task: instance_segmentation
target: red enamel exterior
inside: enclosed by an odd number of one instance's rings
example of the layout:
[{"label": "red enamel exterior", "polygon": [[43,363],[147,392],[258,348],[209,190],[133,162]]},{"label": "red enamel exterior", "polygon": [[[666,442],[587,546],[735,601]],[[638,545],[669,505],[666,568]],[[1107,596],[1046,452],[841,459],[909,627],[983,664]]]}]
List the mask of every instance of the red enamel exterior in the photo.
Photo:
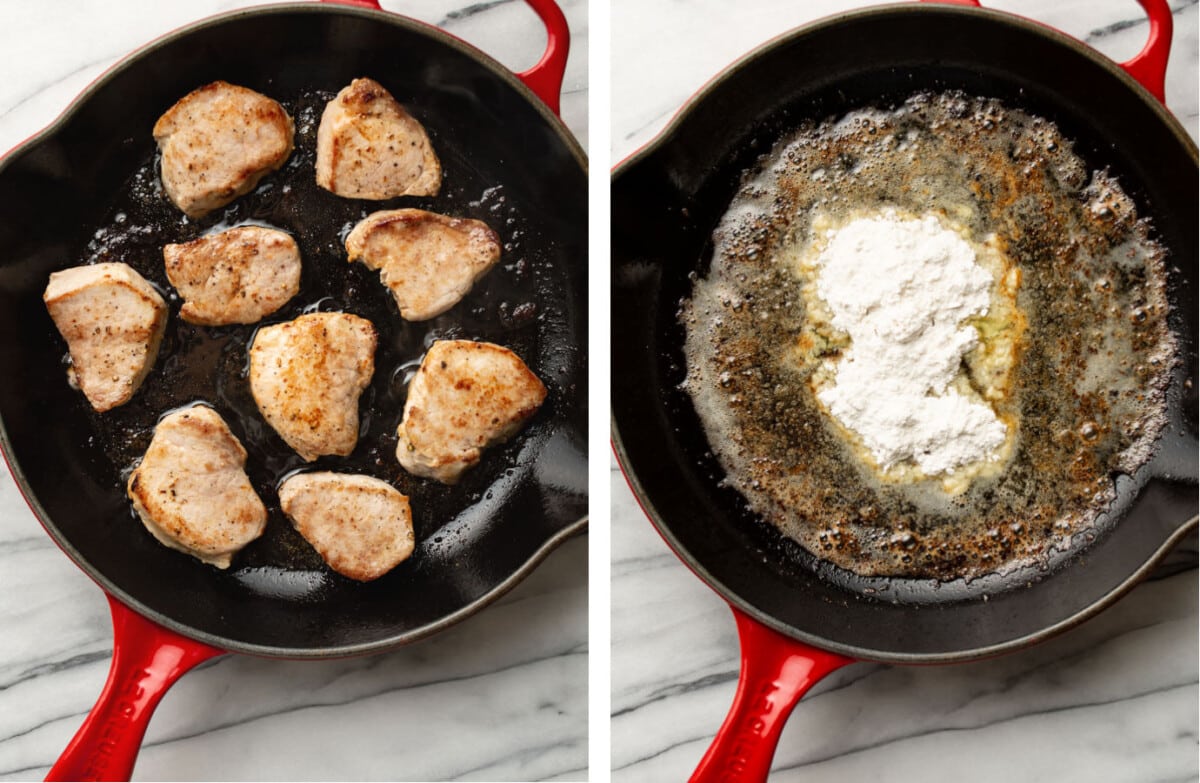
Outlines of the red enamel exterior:
[{"label": "red enamel exterior", "polygon": [[[1165,104],[1165,77],[1173,29],[1173,19],[1167,0],[1137,0],[1148,16],[1149,26],[1148,39],[1142,50],[1132,58],[1119,65],[1158,100]],[[924,2],[975,7],[983,7],[979,0],[919,0]]]},{"label": "red enamel exterior", "polygon": [[114,628],[114,652],[107,681],[94,707],[45,779],[51,781],[94,781],[129,780],[147,727],[154,710],[169,687],[181,676],[199,663],[224,653],[224,651],[186,638],[152,623],[109,596]]},{"label": "red enamel exterior", "polygon": [[[536,64],[527,70],[515,75],[538,96],[556,115],[560,115],[561,87],[565,72],[570,42],[569,30],[565,16],[554,0],[526,0],[527,4],[536,12],[547,31],[547,44],[542,56]],[[382,10],[378,0],[321,0],[325,2]]]},{"label": "red enamel exterior", "polygon": [[[114,652],[106,683],[92,710],[48,774],[47,781],[130,780],[146,729],[156,707],[175,680],[197,665],[227,652],[181,636],[147,620],[106,593],[110,606],[114,631]],[[560,94],[569,48],[570,35],[565,16],[554,0],[527,0],[547,29],[547,45],[540,60],[531,68],[515,75],[559,116]],[[340,4],[382,10],[377,0],[321,0]],[[13,468],[3,456],[10,472]]]},{"label": "red enamel exterior", "polygon": [[1173,17],[1166,0],[1138,0],[1149,17],[1149,34],[1147,42],[1141,51],[1131,59],[1120,66],[1161,102],[1165,104],[1165,77],[1173,30]]},{"label": "red enamel exterior", "polygon": [[761,783],[767,779],[782,729],[796,704],[811,687],[828,674],[854,661],[849,658],[803,644],[764,626],[734,607],[741,651],[741,666],[737,691],[729,713],[709,748],[690,779],[692,783]]},{"label": "red enamel exterior", "polygon": [[[690,779],[691,783],[716,783],[720,781],[761,782],[767,780],[782,729],[796,704],[813,685],[828,674],[855,660],[796,641],[765,626],[731,605],[738,628],[741,660],[738,688],[726,718]],[[1165,106],[1164,82],[1173,30],[1173,20],[1167,0],[1138,0],[1150,20],[1148,39],[1141,52],[1119,66]],[[928,3],[981,7],[979,0],[917,0]],[[618,455],[618,463],[643,513],[647,513],[641,498],[633,488]],[[688,560],[676,553],[686,565]]]},{"label": "red enamel exterior", "polygon": [[535,65],[527,70],[516,74],[556,115],[560,115],[561,90],[569,50],[570,36],[565,16],[554,0],[526,0],[542,20],[547,32],[547,43],[543,55]]}]

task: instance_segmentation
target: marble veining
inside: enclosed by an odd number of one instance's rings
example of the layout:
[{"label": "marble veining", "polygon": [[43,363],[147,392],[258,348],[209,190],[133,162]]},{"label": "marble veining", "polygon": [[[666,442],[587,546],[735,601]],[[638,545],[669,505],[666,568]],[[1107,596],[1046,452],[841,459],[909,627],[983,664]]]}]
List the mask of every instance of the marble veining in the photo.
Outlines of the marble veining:
[{"label": "marble veining", "polygon": [[[134,777],[153,780],[582,780],[587,778],[587,538],[578,536],[557,549],[531,575],[495,605],[436,636],[391,653],[347,660],[295,662],[228,656],[205,663],[182,678],[165,697],[150,724]],[[58,550],[27,508],[8,470],[0,468],[0,780],[41,779],[78,727],[100,691],[108,669],[112,637],[107,604],[100,590]],[[210,15],[256,4],[245,0],[193,0],[189,2],[62,0],[53,4],[0,2],[0,153],[48,125],[85,86],[121,57],[168,31]],[[546,39],[538,18],[519,0],[473,4],[428,0],[384,0],[383,7],[441,26],[517,71],[531,66],[541,54]],[[560,0],[573,34],[562,104],[565,123],[586,147],[587,115],[587,1]]]},{"label": "marble veining", "polygon": [[[818,683],[797,707],[783,733],[773,768],[772,781],[931,781],[1174,780],[1195,780],[1197,764],[1197,599],[1196,544],[1194,537],[1180,545],[1157,575],[1094,620],[1038,646],[988,661],[941,667],[903,667],[857,662]],[[642,515],[618,470],[613,471],[612,765],[614,782],[679,779],[697,763],[724,717],[737,682],[738,648],[732,617],[724,603],[675,559]]]},{"label": "marble veining", "polygon": [[[992,660],[952,666],[905,667],[856,662],[818,683],[796,708],[784,730],[771,775],[772,782],[1004,783],[1068,781],[1161,783],[1197,780],[1198,701],[1197,540],[1194,534],[1178,545],[1150,579],[1095,619],[1037,646]],[[676,559],[643,515],[614,461],[612,465],[612,781],[636,783],[684,779],[694,768],[726,714],[736,686],[739,647],[732,617],[724,602]],[[616,164],[655,137],[693,93],[745,52],[794,26],[866,5],[845,0],[770,0],[732,5],[694,0],[665,3],[612,0],[612,162]],[[995,0],[984,5],[1037,19],[1082,39],[1116,60],[1128,59],[1142,47],[1148,26],[1135,0],[1068,0],[1053,4],[1032,0]],[[1166,83],[1167,103],[1195,140],[1197,136],[1197,3],[1171,2],[1176,31]]]},{"label": "marble veining", "polygon": [[[652,139],[693,93],[735,60],[770,39],[796,26],[869,5],[848,0],[811,0],[802,4],[780,0],[759,0],[722,17],[717,11],[720,4],[683,0],[677,3],[647,3],[636,0],[612,0],[612,159],[615,164]],[[1145,17],[1135,0],[1073,0],[1051,4],[1030,0],[1000,0],[983,6],[1035,19],[1089,43],[1104,54],[1118,60],[1128,59],[1142,48],[1147,28]],[[1197,52],[1197,3],[1192,0],[1170,2],[1176,31],[1167,73],[1167,103],[1195,139],[1200,118],[1196,70]],[[653,61],[645,59],[648,52],[653,52]]]}]

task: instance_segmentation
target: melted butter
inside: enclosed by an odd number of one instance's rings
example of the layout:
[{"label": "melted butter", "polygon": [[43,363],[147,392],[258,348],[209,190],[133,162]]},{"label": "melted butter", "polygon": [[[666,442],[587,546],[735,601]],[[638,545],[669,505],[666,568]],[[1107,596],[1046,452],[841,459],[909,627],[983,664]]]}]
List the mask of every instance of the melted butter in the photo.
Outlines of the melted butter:
[{"label": "melted butter", "polygon": [[[885,208],[882,212],[848,211],[839,218],[823,212],[813,216],[809,240],[779,247],[778,261],[794,273],[805,307],[806,318],[790,357],[800,375],[805,376],[817,402],[858,459],[883,482],[914,483],[933,479],[948,495],[962,494],[975,478],[1000,474],[1014,454],[1020,412],[1012,405],[1012,377],[1027,319],[1016,302],[1021,273],[994,233],[982,238],[974,236],[969,228],[945,212],[931,216],[943,231],[953,232],[973,253],[972,263],[987,271],[991,278],[986,312],[966,319],[976,334],[976,345],[967,352],[955,377],[949,382],[949,391],[972,404],[986,405],[1005,430],[1001,443],[971,458],[961,457],[951,469],[929,472],[911,458],[883,465],[855,430],[832,414],[821,393],[835,385],[838,366],[852,343],[846,331],[834,325],[831,310],[819,291],[821,262],[832,238],[847,225],[860,221],[882,218],[894,221],[918,221],[925,216]],[[903,372],[903,367],[891,367],[885,373]],[[885,270],[897,259],[890,258]]]},{"label": "melted butter", "polygon": [[[716,231],[711,269],[680,308],[687,362],[686,387],[728,484],[740,493],[758,516],[824,560],[862,575],[956,579],[1041,563],[1090,535],[1116,495],[1115,475],[1131,474],[1151,456],[1165,420],[1164,396],[1177,349],[1167,325],[1164,253],[1114,177],[1088,167],[1053,123],[991,100],[957,93],[922,94],[895,107],[865,109],[795,129],[746,176]],[[806,265],[822,231],[886,207],[914,215],[936,214],[968,241],[994,279],[988,311],[970,321],[979,338],[955,383],[988,401],[1011,433],[997,458],[941,477],[879,471],[824,411],[816,395],[824,358],[845,348],[844,336],[829,327],[831,315],[807,287]]]}]

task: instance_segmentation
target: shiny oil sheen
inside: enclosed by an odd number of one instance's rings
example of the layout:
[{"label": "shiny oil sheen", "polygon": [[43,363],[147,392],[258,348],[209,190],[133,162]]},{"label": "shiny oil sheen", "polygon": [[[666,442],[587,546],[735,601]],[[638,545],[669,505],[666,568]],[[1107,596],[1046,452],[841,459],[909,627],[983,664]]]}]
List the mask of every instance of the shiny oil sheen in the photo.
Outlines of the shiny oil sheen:
[{"label": "shiny oil sheen", "polygon": [[[214,572],[213,578],[232,578],[254,591],[290,600],[319,598],[329,581],[342,581],[281,514],[276,488],[283,479],[296,471],[321,470],[361,473],[388,481],[411,499],[417,541],[429,546],[441,527],[494,489],[496,480],[521,469],[523,445],[539,438],[539,418],[509,443],[490,450],[457,487],[411,476],[395,461],[396,432],[412,372],[434,340],[457,338],[484,340],[504,345],[532,363],[556,397],[569,392],[556,383],[556,363],[541,354],[539,323],[562,309],[549,283],[554,273],[547,259],[525,246],[532,222],[505,198],[505,189],[456,154],[456,147],[438,146],[436,118],[430,131],[447,175],[440,196],[373,202],[340,198],[316,186],[314,175],[316,136],[322,110],[333,92],[311,91],[295,96],[277,96],[296,124],[295,151],[280,171],[268,175],[253,192],[197,220],[188,219],[167,198],[158,175],[158,155],[149,156],[124,184],[85,252],[84,262],[121,261],[134,267],[162,292],[170,307],[168,327],[154,368],[130,403],[104,414],[85,411],[92,428],[94,467],[109,481],[122,486],[148,446],[157,421],[169,411],[199,401],[219,411],[248,452],[246,470],[270,514],[265,534],[236,555],[228,576]],[[304,462],[266,423],[253,400],[248,383],[248,352],[257,328],[316,311],[344,311],[369,319],[379,335],[373,379],[360,400],[359,442],[351,455]],[[484,220],[503,238],[502,259],[457,306],[427,322],[408,322],[400,317],[390,292],[364,264],[347,262],[343,241],[351,226],[371,212],[403,206]],[[297,241],[302,257],[301,289],[295,298],[257,324],[208,327],[192,325],[179,318],[180,298],[166,279],[161,247],[245,223],[287,230]],[[129,527],[142,534],[131,509]],[[425,114],[420,106],[409,107],[418,118]]]},{"label": "shiny oil sheen", "polygon": [[[402,17],[323,3],[299,3],[240,10],[170,33],[105,74],[53,125],[0,163],[0,369],[19,383],[0,383],[0,443],[19,489],[58,546],[115,598],[156,623],[223,649],[270,656],[321,657],[379,651],[425,637],[466,617],[512,587],[560,542],[586,525],[586,298],[587,240],[586,157],[558,120],[506,69],[457,40]],[[173,318],[164,350],[146,385],[118,421],[100,424],[79,393],[66,385],[63,344],[40,298],[50,272],[118,252],[165,290],[160,245],[247,220],[263,221],[295,234],[305,259],[301,295],[269,320],[286,320],[311,307],[347,309],[370,318],[382,334],[374,380],[360,407],[363,426],[357,451],[345,460],[321,460],[312,467],[364,471],[392,481],[413,498],[418,548],[403,566],[368,584],[340,578],[325,569],[274,508],[266,536],[224,572],[156,543],[132,516],[121,477],[144,447],[151,427],[164,410],[199,399],[215,404],[250,451],[249,475],[268,506],[276,506],[275,482],[297,463],[271,431],[263,432],[244,384],[245,353],[253,328],[196,329]],[[415,484],[387,453],[409,374],[433,331],[507,343],[546,381],[550,398],[518,438],[494,451],[455,488]],[[197,223],[189,223],[153,189],[154,123],[180,96],[219,78],[279,99],[297,119],[301,140],[290,167],[267,177],[257,191]],[[411,326],[400,321],[376,276],[343,261],[340,234],[364,213],[401,204],[486,219],[512,248],[463,303],[438,320]],[[447,173],[438,198],[351,203],[316,189],[311,164],[311,124],[323,99],[365,74],[379,80],[426,125]]]}]

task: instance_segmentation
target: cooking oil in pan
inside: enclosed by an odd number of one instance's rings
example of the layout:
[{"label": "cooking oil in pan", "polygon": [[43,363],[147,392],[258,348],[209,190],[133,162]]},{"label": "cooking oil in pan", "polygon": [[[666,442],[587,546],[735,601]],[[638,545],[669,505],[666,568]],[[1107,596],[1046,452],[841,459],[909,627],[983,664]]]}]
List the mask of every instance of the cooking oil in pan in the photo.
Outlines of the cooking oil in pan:
[{"label": "cooking oil in pan", "polygon": [[[389,481],[412,500],[418,548],[408,566],[428,555],[425,546],[440,536],[439,552],[462,537],[460,517],[491,493],[493,502],[471,513],[486,517],[531,470],[538,444],[549,438],[557,398],[578,392],[562,387],[561,357],[549,363],[569,305],[559,289],[560,275],[538,245],[536,230],[491,172],[483,172],[454,144],[437,144],[447,177],[439,197],[371,202],[342,199],[317,187],[314,175],[316,133],[321,110],[334,93],[313,91],[282,102],[296,122],[295,152],[280,171],[270,175],[251,193],[200,220],[187,219],[167,200],[158,177],[158,158],[150,154],[115,197],[106,221],[95,231],[82,262],[121,261],[133,266],[163,294],[172,311],[156,365],[131,402],[102,415],[91,412],[96,470],[109,476],[115,492],[124,493],[124,481],[148,447],[156,422],[169,411],[199,401],[219,411],[248,452],[247,471],[270,516],[265,534],[235,557],[229,576],[256,594],[291,600],[314,600],[341,578],[327,569],[315,551],[292,528],[279,509],[276,486],[298,469],[364,473]],[[445,338],[479,339],[504,344],[526,360],[551,391],[544,408],[514,441],[485,452],[482,462],[452,488],[409,475],[397,464],[395,430],[401,416],[409,378],[434,340]],[[325,457],[305,464],[262,419],[248,388],[248,353],[257,327],[317,311],[346,311],[369,319],[379,332],[373,380],[361,397],[359,443],[349,457]],[[486,221],[501,237],[505,248],[501,260],[456,307],[428,322],[402,321],[389,291],[365,265],[347,262],[343,242],[351,226],[371,212],[404,206]],[[179,318],[180,300],[166,279],[161,247],[248,223],[290,232],[300,247],[303,267],[299,294],[260,324],[208,327],[192,325]],[[140,523],[132,520],[122,535],[145,536]],[[163,556],[187,558],[164,549]]]},{"label": "cooking oil in pan", "polygon": [[[725,476],[723,481],[743,495],[754,512],[823,560],[862,576],[956,579],[1047,563],[1054,552],[1072,551],[1118,497],[1117,477],[1132,475],[1149,459],[1165,423],[1165,396],[1177,350],[1168,325],[1164,254],[1118,182],[1105,171],[1089,171],[1053,123],[997,102],[956,93],[918,94],[897,107],[864,109],[797,129],[746,175],[714,235],[712,266],[683,303],[679,314],[686,333],[687,390]],[[1013,424],[1013,450],[996,471],[976,471],[960,482],[900,465],[883,472],[823,409],[811,383],[826,357],[812,350],[814,300],[797,262],[819,238],[816,229],[889,210],[915,216],[934,215],[976,242],[995,241],[1020,273],[1020,286],[1000,330],[1019,325],[1009,382],[994,407]],[[980,368],[963,365],[963,378],[978,377]],[[992,338],[979,323],[981,345]]]}]

